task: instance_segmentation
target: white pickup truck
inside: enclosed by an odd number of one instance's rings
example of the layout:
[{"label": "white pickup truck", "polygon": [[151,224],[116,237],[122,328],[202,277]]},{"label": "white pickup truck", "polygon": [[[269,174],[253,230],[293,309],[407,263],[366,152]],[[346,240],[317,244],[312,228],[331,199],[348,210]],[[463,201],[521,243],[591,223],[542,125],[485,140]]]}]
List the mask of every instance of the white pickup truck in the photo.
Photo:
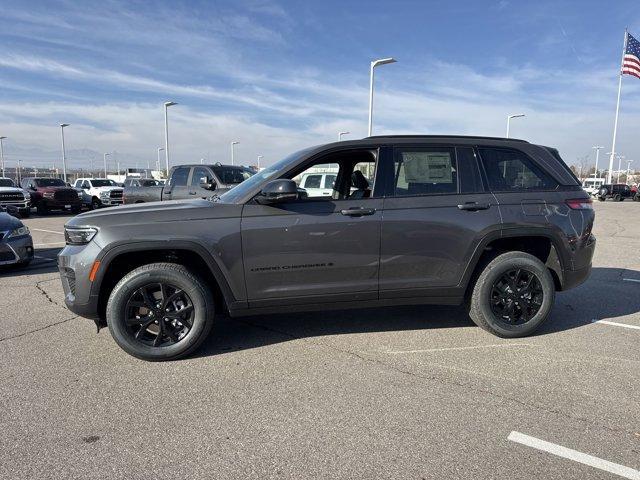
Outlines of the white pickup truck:
[{"label": "white pickup truck", "polygon": [[30,216],[31,204],[31,198],[30,194],[21,188],[17,187],[16,186],[12,179],[0,177],[0,207],[13,207],[17,209],[20,216],[24,218]]},{"label": "white pickup truck", "polygon": [[96,209],[105,206],[121,205],[123,202],[123,188],[118,186],[113,180],[97,178],[78,178],[73,187],[83,192],[83,203],[92,209]]}]

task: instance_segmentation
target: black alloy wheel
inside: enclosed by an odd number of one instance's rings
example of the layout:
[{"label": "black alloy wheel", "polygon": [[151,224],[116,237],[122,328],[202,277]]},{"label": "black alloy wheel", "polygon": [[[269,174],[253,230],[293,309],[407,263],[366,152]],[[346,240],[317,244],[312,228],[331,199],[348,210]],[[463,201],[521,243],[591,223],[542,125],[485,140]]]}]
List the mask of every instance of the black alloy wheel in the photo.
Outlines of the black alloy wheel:
[{"label": "black alloy wheel", "polygon": [[184,339],[193,326],[195,312],[193,302],[187,293],[178,287],[169,283],[152,283],[140,287],[131,294],[126,304],[125,313],[126,332],[132,340],[151,347],[163,347],[173,345]]},{"label": "black alloy wheel", "polygon": [[491,310],[498,319],[510,325],[524,324],[533,318],[541,308],[544,298],[542,285],[535,273],[521,268],[507,271],[493,283],[491,291]]}]

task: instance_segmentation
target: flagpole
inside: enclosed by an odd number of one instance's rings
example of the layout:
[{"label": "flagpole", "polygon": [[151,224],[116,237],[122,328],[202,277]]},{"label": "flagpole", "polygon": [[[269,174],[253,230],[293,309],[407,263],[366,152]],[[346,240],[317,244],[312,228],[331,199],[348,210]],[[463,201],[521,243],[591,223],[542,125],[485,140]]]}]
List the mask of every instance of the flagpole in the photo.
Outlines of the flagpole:
[{"label": "flagpole", "polygon": [[628,31],[625,29],[624,39],[623,46],[621,62],[620,66],[619,79],[619,85],[618,90],[616,112],[614,126],[612,145],[610,156],[609,168],[607,176],[607,184],[612,184],[612,173],[614,160],[616,153],[615,151],[619,113],[621,93],[622,79],[622,69],[624,62],[624,57],[626,52]]}]

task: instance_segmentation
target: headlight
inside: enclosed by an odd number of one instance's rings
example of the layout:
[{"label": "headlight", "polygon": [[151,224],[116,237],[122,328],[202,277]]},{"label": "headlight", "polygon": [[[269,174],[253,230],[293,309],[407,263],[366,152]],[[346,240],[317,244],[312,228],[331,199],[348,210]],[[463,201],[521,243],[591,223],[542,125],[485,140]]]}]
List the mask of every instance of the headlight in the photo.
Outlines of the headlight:
[{"label": "headlight", "polygon": [[23,236],[31,234],[27,226],[22,226],[11,231],[7,236],[7,238],[8,238]]},{"label": "headlight", "polygon": [[81,245],[89,243],[93,239],[97,232],[97,229],[89,227],[65,227],[65,239],[67,244],[72,245]]}]

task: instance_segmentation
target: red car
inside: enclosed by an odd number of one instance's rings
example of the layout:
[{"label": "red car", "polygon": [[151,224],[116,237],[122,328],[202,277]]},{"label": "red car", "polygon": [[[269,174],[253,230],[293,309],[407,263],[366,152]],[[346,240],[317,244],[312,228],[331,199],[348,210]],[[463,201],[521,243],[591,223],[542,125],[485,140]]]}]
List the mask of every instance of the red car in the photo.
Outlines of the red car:
[{"label": "red car", "polygon": [[42,215],[46,214],[51,210],[69,210],[75,214],[80,213],[82,206],[82,201],[77,191],[65,184],[63,180],[54,178],[32,178],[23,178],[20,186],[31,194],[31,204],[37,208],[38,214]]}]

